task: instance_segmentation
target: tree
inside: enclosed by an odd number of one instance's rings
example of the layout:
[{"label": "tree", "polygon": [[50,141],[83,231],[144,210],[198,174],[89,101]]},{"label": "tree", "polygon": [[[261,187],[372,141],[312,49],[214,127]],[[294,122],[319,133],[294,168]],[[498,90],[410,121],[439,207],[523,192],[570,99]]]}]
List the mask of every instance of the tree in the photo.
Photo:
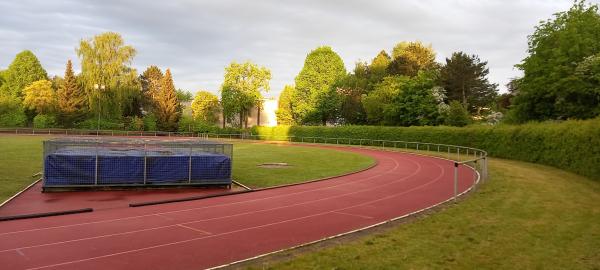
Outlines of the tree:
[{"label": "tree", "polygon": [[385,50],[383,50],[374,58],[369,66],[369,68],[372,77],[375,77],[375,80],[379,81],[381,79],[385,76],[387,75],[387,69],[390,64],[392,60]]},{"label": "tree", "polygon": [[142,96],[143,100],[142,105],[146,112],[153,112],[154,110],[155,99],[160,92],[162,81],[164,76],[161,70],[156,66],[152,65],[145,70],[140,76],[140,80],[142,89]]},{"label": "tree", "polygon": [[25,50],[16,55],[15,59],[3,73],[4,82],[0,90],[0,94],[10,95],[16,97],[22,98],[23,94],[23,89],[27,86],[36,81],[48,79],[46,72],[35,55],[30,50]]},{"label": "tree", "polygon": [[156,98],[156,110],[157,122],[159,129],[166,131],[173,131],[177,130],[180,113],[178,110],[178,103],[175,89],[170,69],[167,69],[163,78],[161,88],[159,93]]},{"label": "tree", "polygon": [[577,75],[577,68],[588,57],[600,53],[600,16],[597,5],[588,5],[583,1],[576,2],[568,11],[555,14],[553,18],[540,23],[528,40],[528,55],[521,63],[516,66],[524,72],[524,76],[520,81],[518,93],[513,100],[513,106],[510,113],[516,121],[521,122],[537,120],[577,118],[583,119],[594,117],[599,114],[600,95],[593,86],[585,82],[585,79]]},{"label": "tree", "polygon": [[402,81],[400,94],[394,100],[393,107],[390,111],[391,118],[388,116],[385,120],[388,124],[405,126],[422,125],[435,125],[439,124],[440,118],[439,100],[437,98],[439,91],[436,85],[439,74],[435,71],[429,71],[427,72],[419,72],[415,77]]},{"label": "tree", "polygon": [[[136,53],[135,49],[131,46],[125,44],[120,34],[113,32],[107,32],[96,36],[91,39],[80,41],[80,46],[76,50],[81,62],[82,71],[80,76],[82,84],[87,94],[90,111],[95,111],[109,118],[119,118],[127,111],[135,111],[137,108],[132,108],[133,104],[141,94],[140,89],[141,88],[136,71],[130,66],[132,60]],[[97,85],[105,85],[105,91],[98,91],[94,86]]]},{"label": "tree", "polygon": [[191,92],[181,89],[177,89],[176,92],[177,100],[180,102],[189,102],[193,100],[193,97]]},{"label": "tree", "polygon": [[198,91],[191,105],[192,113],[194,120],[198,120],[207,123],[212,124],[216,124],[219,119],[220,106],[219,101],[217,96],[209,92],[205,91]]},{"label": "tree", "polygon": [[292,110],[294,101],[293,99],[295,88],[294,90],[294,86],[286,85],[282,91],[279,97],[278,102],[278,108],[276,112],[277,122],[280,125],[293,125],[297,123],[293,117]]},{"label": "tree", "polygon": [[446,58],[446,63],[441,69],[440,84],[447,92],[448,100],[456,100],[462,103],[462,106],[471,112],[477,112],[482,108],[492,103],[497,95],[497,85],[489,82],[487,76],[490,70],[486,67],[487,61],[481,61],[477,55],[468,55],[462,52],[454,52],[450,58]]},{"label": "tree", "polygon": [[450,102],[449,107],[448,114],[447,114],[445,123],[448,125],[453,126],[458,126],[460,127],[468,125],[470,121],[470,118],[468,110],[458,101],[454,100]]},{"label": "tree", "polygon": [[79,85],[73,71],[71,60],[68,60],[66,66],[65,75],[57,92],[58,109],[60,113],[61,122],[67,126],[68,126],[77,120],[81,120],[87,111],[87,98],[84,91]]},{"label": "tree", "polygon": [[7,95],[0,94],[0,127],[20,127],[25,125],[27,120],[27,116],[24,111],[23,107],[21,106],[21,102],[19,98]]},{"label": "tree", "polygon": [[403,75],[413,77],[417,75],[419,71],[425,71],[438,68],[438,66],[435,60],[435,53],[431,45],[426,46],[417,40],[416,42],[401,42],[396,45],[393,50],[393,61],[388,66],[387,73],[393,75]]},{"label": "tree", "polygon": [[339,80],[347,74],[342,59],[329,46],[325,46],[317,48],[309,53],[306,58],[303,68],[295,79],[296,88],[293,99],[297,101],[293,108],[293,114],[295,118],[302,123],[320,123],[325,124],[328,119],[332,104],[322,100],[330,95],[332,86]]},{"label": "tree", "polygon": [[23,102],[24,107],[28,109],[33,110],[38,114],[48,114],[53,112],[55,108],[57,100],[56,99],[56,95],[52,87],[52,83],[47,80],[40,80],[35,82],[24,88],[23,93],[24,97]]},{"label": "tree", "polygon": [[271,78],[271,72],[267,68],[258,66],[250,62],[240,63],[232,62],[226,69],[224,77],[224,81],[221,88],[221,101],[223,109],[224,119],[231,121],[235,115],[239,115],[239,127],[247,126],[247,117],[251,108],[257,106],[261,105],[262,96],[261,92],[269,90],[269,81]]},{"label": "tree", "polygon": [[410,79],[406,76],[388,76],[383,79],[383,81],[376,85],[373,91],[362,98],[364,109],[365,109],[368,122],[372,124],[392,124],[394,116],[394,102],[395,100],[402,90],[402,86]]}]

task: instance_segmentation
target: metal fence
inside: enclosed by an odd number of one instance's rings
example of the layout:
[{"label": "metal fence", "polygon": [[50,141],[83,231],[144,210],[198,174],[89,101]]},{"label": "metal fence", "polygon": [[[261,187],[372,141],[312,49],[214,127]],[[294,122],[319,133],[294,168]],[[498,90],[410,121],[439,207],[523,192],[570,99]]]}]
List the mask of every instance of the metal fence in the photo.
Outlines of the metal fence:
[{"label": "metal fence", "polygon": [[4,133],[13,134],[67,135],[98,136],[127,136],[132,137],[136,136],[153,137],[191,137],[204,139],[229,140],[251,140],[274,141],[286,141],[292,143],[328,144],[343,145],[348,145],[362,147],[374,147],[383,150],[418,152],[422,154],[433,155],[447,159],[454,163],[455,198],[459,195],[457,189],[457,184],[459,180],[459,166],[468,166],[476,170],[478,177],[475,184],[488,180],[488,160],[487,152],[481,149],[455,145],[394,140],[384,140],[357,138],[345,138],[298,136],[281,136],[242,134],[226,134],[210,133],[188,132],[170,132],[128,131],[100,130],[52,129],[14,128],[10,129],[0,128],[0,134]]},{"label": "metal fence", "polygon": [[458,191],[458,183],[460,179],[459,170],[459,166],[468,166],[476,171],[474,182],[476,187],[479,183],[488,180],[488,163],[487,152],[481,149],[455,145],[394,140],[382,140],[372,139],[329,137],[279,136],[263,135],[241,134],[227,134],[205,133],[201,136],[208,139],[227,140],[251,140],[274,141],[286,141],[292,143],[327,144],[356,146],[361,147],[373,147],[381,150],[396,151],[401,151],[435,156],[446,159],[453,163],[454,167],[454,201],[460,195]]},{"label": "metal fence", "polygon": [[231,181],[233,146],[228,143],[220,143],[203,140],[180,139],[174,140],[92,137],[63,137],[44,141],[44,167],[43,186],[45,190],[91,187],[186,185],[231,185]]}]

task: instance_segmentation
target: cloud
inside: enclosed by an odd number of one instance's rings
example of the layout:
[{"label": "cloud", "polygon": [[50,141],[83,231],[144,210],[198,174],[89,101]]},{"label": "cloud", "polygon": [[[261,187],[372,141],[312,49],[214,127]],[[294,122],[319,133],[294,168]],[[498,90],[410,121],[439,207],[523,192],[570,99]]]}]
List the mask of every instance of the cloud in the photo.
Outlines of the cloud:
[{"label": "cloud", "polygon": [[293,84],[294,78],[302,67],[306,54],[318,46],[329,45],[344,59],[347,69],[352,71],[355,61],[370,60],[382,49],[390,50],[397,42],[417,40],[432,44],[441,62],[453,52],[461,50],[489,61],[490,80],[504,86],[510,78],[521,73],[512,67],[526,55],[527,38],[539,21],[550,18],[553,13],[569,9],[573,1],[502,1],[498,0],[480,1],[417,1],[315,1],[244,1],[240,0],[210,1],[176,0],[168,1],[118,0],[96,1],[37,1],[0,1],[3,14],[0,18],[0,67],[6,68],[19,51],[29,49],[35,53],[49,73],[63,75],[66,59],[73,59],[77,70],[78,62],[75,49],[82,38],[88,38],[105,31],[121,32],[127,44],[133,45],[138,52],[133,64],[141,73],[148,65],[157,65],[162,68],[171,68],[177,87],[193,91],[204,89],[217,93],[223,78],[224,68],[232,61],[251,61],[271,69],[273,77],[269,96],[277,96],[285,84]]}]

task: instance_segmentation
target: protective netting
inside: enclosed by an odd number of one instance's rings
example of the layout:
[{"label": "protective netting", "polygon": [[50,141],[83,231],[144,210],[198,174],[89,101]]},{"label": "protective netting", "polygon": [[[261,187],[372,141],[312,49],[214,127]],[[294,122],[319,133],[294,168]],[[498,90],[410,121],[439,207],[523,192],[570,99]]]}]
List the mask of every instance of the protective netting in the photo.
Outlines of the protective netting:
[{"label": "protective netting", "polygon": [[44,141],[44,187],[60,187],[150,185],[184,185],[188,184],[225,185],[231,185],[232,145],[200,140],[168,140],[132,139],[118,139],[63,138]]}]

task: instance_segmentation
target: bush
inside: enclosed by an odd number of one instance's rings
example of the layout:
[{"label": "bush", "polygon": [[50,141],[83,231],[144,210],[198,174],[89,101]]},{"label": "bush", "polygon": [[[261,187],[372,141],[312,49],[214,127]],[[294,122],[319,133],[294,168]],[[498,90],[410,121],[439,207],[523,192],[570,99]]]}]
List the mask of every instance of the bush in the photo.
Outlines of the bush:
[{"label": "bush", "polygon": [[157,125],[157,118],[153,115],[155,114],[148,114],[143,117],[143,123],[145,132],[146,131],[156,131],[158,130]]},{"label": "bush", "polygon": [[24,110],[21,106],[18,98],[9,97],[0,95],[0,127],[24,127],[27,121],[27,117]]},{"label": "bush", "polygon": [[56,126],[56,120],[55,116],[51,115],[39,114],[34,117],[33,122],[33,127],[36,128],[52,128]]},{"label": "bush", "polygon": [[133,117],[126,117],[125,120],[125,126],[126,130],[133,131],[143,131],[144,129],[144,122],[142,118],[135,116],[131,116]]},{"label": "bush", "polygon": [[447,125],[451,126],[455,126],[462,127],[468,125],[470,121],[470,117],[469,113],[466,108],[464,108],[460,102],[456,101],[451,101],[449,105],[449,107],[447,115],[445,121]]},{"label": "bush", "polygon": [[415,141],[448,144],[474,147],[486,150],[492,156],[538,163],[552,166],[580,174],[600,181],[600,125],[600,118],[589,120],[573,120],[558,122],[531,123],[522,125],[510,125],[502,124],[493,126],[485,125],[462,127],[393,127],[371,126],[352,126],[330,127],[319,126],[307,127],[290,126],[268,127],[252,128],[253,134],[266,135],[268,139],[278,139],[274,136],[287,135],[291,136],[370,139]]},{"label": "bush", "polygon": [[76,127],[82,129],[94,130],[98,129],[98,125],[100,130],[121,130],[124,128],[124,124],[119,121],[104,119],[101,118],[99,122],[98,123],[98,118],[89,118],[91,119],[87,119],[82,122],[76,124]]}]

